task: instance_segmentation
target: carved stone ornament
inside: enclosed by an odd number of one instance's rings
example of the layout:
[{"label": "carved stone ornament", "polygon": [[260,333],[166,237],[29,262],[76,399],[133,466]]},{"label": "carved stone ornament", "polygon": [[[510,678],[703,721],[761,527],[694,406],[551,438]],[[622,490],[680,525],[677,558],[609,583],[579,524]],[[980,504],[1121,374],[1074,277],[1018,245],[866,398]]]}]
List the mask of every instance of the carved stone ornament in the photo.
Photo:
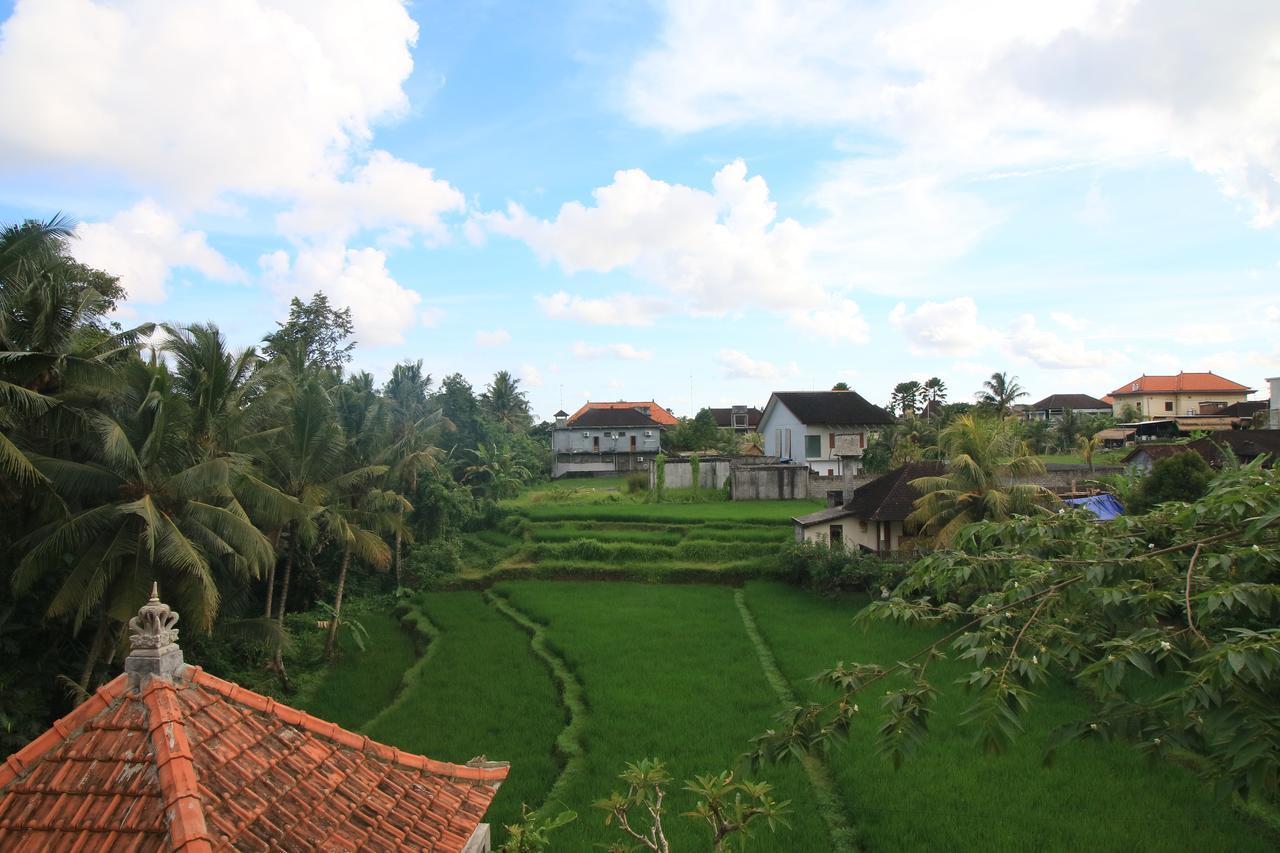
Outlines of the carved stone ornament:
[{"label": "carved stone ornament", "polygon": [[158,596],[158,584],[153,583],[153,587],[149,601],[138,611],[138,615],[130,619],[131,648],[135,650],[146,649],[160,649],[177,642],[179,632],[175,626],[179,620],[179,614],[171,610],[169,606],[161,602]]}]

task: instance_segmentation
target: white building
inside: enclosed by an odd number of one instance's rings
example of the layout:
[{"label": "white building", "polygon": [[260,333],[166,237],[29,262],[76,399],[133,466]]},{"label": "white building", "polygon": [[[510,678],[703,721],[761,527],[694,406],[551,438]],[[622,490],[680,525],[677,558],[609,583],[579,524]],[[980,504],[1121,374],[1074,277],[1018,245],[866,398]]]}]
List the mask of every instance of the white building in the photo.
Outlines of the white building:
[{"label": "white building", "polygon": [[805,463],[817,474],[831,476],[860,473],[862,456],[874,433],[895,422],[891,414],[852,391],[829,391],[825,392],[773,392],[765,408],[758,427],[765,439],[765,456]]},{"label": "white building", "polygon": [[1280,429],[1280,376],[1267,378],[1270,388],[1270,398],[1269,427],[1272,429]]}]

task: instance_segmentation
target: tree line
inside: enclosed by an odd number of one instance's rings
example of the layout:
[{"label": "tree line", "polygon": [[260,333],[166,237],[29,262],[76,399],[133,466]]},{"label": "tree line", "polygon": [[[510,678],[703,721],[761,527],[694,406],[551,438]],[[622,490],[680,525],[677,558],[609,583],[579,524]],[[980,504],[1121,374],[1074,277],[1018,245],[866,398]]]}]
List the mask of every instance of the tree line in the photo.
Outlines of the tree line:
[{"label": "tree line", "polygon": [[[114,318],[125,293],[116,277],[76,262],[69,251],[73,223],[61,218],[11,225],[0,232],[0,637],[6,663],[0,671],[0,736],[18,746],[111,668],[118,669],[127,623],[156,581],[194,638],[234,633],[257,637],[286,685],[283,657],[288,612],[324,602],[331,612],[325,650],[331,654],[341,625],[344,595],[353,577],[376,571],[382,589],[412,587],[421,569],[407,550],[447,540],[493,516],[496,502],[548,469],[547,451],[516,378],[502,370],[479,393],[457,372],[436,384],[418,360],[397,364],[381,387],[369,373],[347,370],[355,344],[349,309],[337,309],[321,294],[291,303],[289,315],[255,347],[234,348],[212,323],[122,325]],[[69,689],[65,696],[53,685],[55,673]]]}]

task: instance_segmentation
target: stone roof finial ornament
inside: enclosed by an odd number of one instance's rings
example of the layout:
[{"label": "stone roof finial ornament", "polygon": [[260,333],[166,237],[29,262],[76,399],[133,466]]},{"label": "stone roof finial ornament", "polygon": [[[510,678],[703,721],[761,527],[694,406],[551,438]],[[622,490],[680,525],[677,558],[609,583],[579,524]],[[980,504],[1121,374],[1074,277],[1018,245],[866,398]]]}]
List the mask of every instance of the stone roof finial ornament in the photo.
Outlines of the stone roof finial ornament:
[{"label": "stone roof finial ornament", "polygon": [[181,649],[177,646],[179,614],[159,600],[158,583],[153,583],[150,599],[139,609],[138,614],[129,620],[131,651],[125,662],[125,670],[136,684],[144,675],[175,676],[184,665]]}]

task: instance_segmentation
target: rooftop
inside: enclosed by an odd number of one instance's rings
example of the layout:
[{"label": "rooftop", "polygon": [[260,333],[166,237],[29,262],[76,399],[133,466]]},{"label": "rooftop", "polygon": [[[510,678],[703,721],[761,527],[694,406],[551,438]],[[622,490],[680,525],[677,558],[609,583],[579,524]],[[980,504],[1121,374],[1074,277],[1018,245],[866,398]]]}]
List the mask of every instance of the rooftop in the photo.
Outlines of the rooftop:
[{"label": "rooftop", "polygon": [[396,750],[184,664],[177,643],[177,615],[153,596],[130,623],[134,650],[126,661],[126,672],[102,687],[67,716],[0,765],[0,850],[149,850],[276,849],[286,843],[292,849],[461,851],[473,836],[509,767],[478,759],[466,765],[451,764]]},{"label": "rooftop", "polygon": [[827,509],[795,518],[794,521],[802,526],[808,526],[841,517],[852,516],[863,520],[894,521],[904,521],[914,510],[914,504],[921,494],[911,483],[915,479],[945,474],[946,466],[940,462],[915,462],[897,468],[859,487],[842,506]]},{"label": "rooftop", "polygon": [[854,391],[803,391],[799,392],[773,392],[770,403],[775,399],[789,410],[804,424],[868,425],[891,424],[895,421],[890,413],[871,403]]},{"label": "rooftop", "polygon": [[1123,397],[1142,394],[1165,393],[1186,393],[1209,392],[1253,393],[1253,389],[1209,372],[1181,372],[1175,375],[1144,375],[1111,392],[1111,396]]},{"label": "rooftop", "polygon": [[1112,408],[1111,404],[1101,399],[1085,394],[1053,394],[1035,403],[1031,404],[1029,408],[1034,411],[1071,409],[1075,411],[1096,409],[1101,410],[1108,410]]},{"label": "rooftop", "polygon": [[661,429],[664,425],[652,418],[634,409],[591,409],[570,420],[567,425],[568,428],[601,428],[628,427],[652,429]]},{"label": "rooftop", "polygon": [[[709,408],[718,427],[728,428],[734,426],[732,418],[735,410],[731,408]],[[738,414],[745,414],[748,428],[754,428],[758,426],[763,413],[760,409],[753,407],[738,410]]]},{"label": "rooftop", "polygon": [[626,401],[608,402],[586,402],[569,420],[569,424],[574,425],[578,419],[585,413],[592,410],[604,410],[613,409],[636,410],[645,414],[663,426],[674,426],[678,424],[677,419],[667,410],[653,401],[630,402]]}]

